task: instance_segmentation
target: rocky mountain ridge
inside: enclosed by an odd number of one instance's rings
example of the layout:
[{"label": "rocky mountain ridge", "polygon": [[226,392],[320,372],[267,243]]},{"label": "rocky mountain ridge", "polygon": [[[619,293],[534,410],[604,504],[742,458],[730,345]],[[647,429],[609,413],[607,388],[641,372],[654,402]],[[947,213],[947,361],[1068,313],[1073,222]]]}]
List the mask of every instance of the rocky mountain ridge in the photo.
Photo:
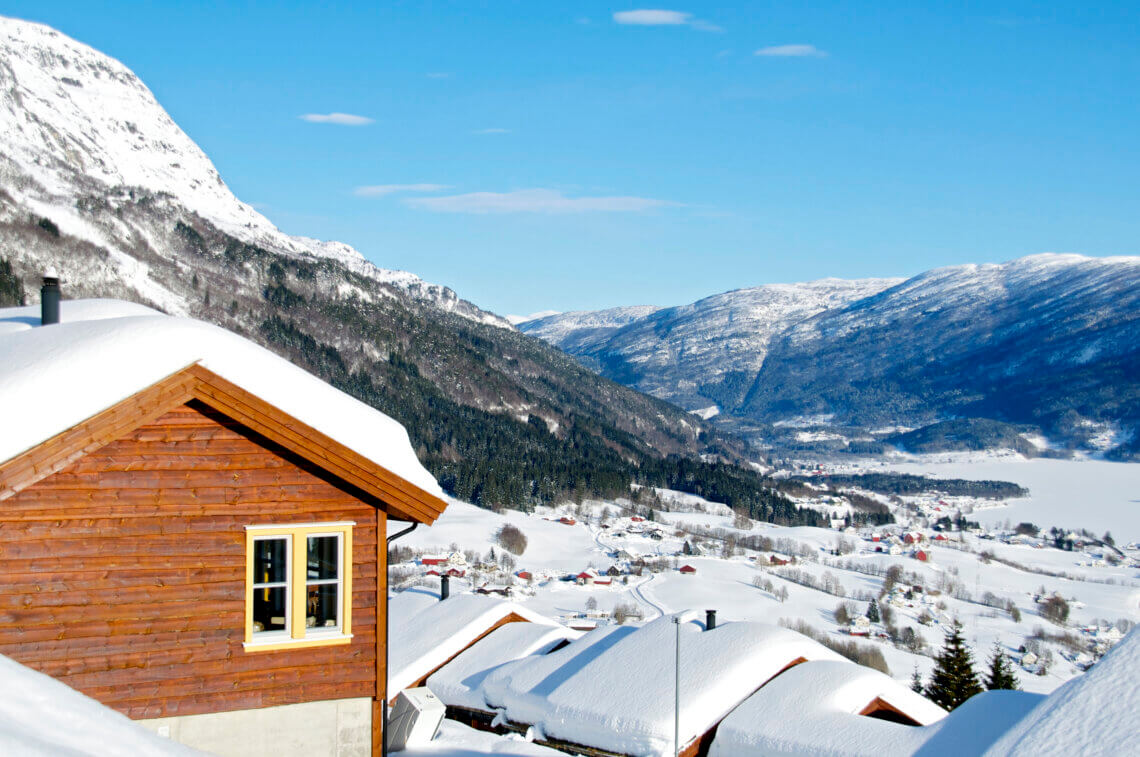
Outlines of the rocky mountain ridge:
[{"label": "rocky mountain ridge", "polygon": [[[999,264],[950,266],[906,279],[852,282],[844,289],[832,281],[737,290],[678,308],[660,309],[607,330],[593,327],[593,314],[568,314],[518,324],[521,330],[550,340],[600,373],[712,417],[722,425],[783,446],[859,452],[882,452],[884,439],[904,446],[912,437],[889,437],[897,429],[956,421],[930,435],[947,449],[978,449],[1020,437],[1017,447],[1030,454],[1084,452],[1131,460],[1140,446],[1140,258],[1042,254]],[[1000,430],[982,419],[1008,425]]]}]

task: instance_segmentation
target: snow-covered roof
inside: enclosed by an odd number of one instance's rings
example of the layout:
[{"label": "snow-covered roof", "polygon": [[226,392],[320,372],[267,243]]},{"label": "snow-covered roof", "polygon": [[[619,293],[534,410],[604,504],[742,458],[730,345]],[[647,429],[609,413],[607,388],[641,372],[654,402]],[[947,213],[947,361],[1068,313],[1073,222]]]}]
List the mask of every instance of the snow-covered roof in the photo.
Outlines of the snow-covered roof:
[{"label": "snow-covered roof", "polygon": [[0,753],[28,757],[56,757],[60,755],[114,757],[190,757],[201,753],[150,733],[124,716],[52,678],[25,667],[4,656],[0,658]]},{"label": "snow-covered roof", "polygon": [[389,601],[389,691],[393,695],[428,675],[477,640],[497,623],[513,614],[528,622],[549,627],[558,626],[557,622],[512,603],[492,596],[469,594],[453,595],[441,602],[437,595],[421,590],[408,590],[395,595]]},{"label": "snow-covered roof", "polygon": [[983,692],[972,697],[939,722],[922,729],[924,742],[914,754],[924,757],[959,757],[963,755],[981,755],[996,740],[1017,723],[1040,702],[1045,699],[1045,695],[1027,692],[998,690]]},{"label": "snow-covered roof", "polygon": [[771,755],[857,755],[906,754],[921,744],[928,734],[923,729],[860,715],[860,711],[880,699],[924,726],[947,716],[941,708],[880,672],[848,661],[828,661],[804,662],[788,670],[759,690],[720,723],[710,757],[758,757]]},{"label": "snow-covered roof", "polygon": [[[674,636],[677,630],[669,615],[641,627],[615,626],[599,629],[555,652],[542,656],[532,656],[504,665],[487,675],[482,686],[484,699],[511,721],[535,726],[548,737],[625,754],[672,754],[674,693]],[[702,623],[684,620],[680,624],[681,742],[684,746],[707,731],[760,686],[796,660],[839,660],[843,658],[807,637],[777,626],[748,622],[727,622],[708,632]]]},{"label": "snow-covered roof", "polygon": [[0,395],[5,398],[6,414],[4,430],[0,437],[0,462],[6,461],[187,367],[198,364],[430,494],[442,498],[440,486],[416,458],[404,426],[265,349],[233,333],[201,321],[166,316],[134,304],[107,300],[61,302],[61,323],[41,327],[31,308],[0,309]]},{"label": "snow-covered roof", "polygon": [[481,685],[484,679],[495,670],[506,663],[531,655],[545,654],[562,642],[579,638],[583,633],[565,627],[516,622],[507,624],[497,629],[468,648],[429,677],[427,685],[438,698],[449,706],[459,706],[482,710],[490,709],[482,694]]},{"label": "snow-covered roof", "polygon": [[1007,755],[1011,757],[1047,754],[1082,754],[1094,749],[1098,754],[1127,754],[1137,752],[1140,735],[1140,713],[1135,692],[1140,670],[1140,629],[1134,629],[1086,673],[1066,683],[1048,696],[1014,726],[986,752],[987,756]]}]

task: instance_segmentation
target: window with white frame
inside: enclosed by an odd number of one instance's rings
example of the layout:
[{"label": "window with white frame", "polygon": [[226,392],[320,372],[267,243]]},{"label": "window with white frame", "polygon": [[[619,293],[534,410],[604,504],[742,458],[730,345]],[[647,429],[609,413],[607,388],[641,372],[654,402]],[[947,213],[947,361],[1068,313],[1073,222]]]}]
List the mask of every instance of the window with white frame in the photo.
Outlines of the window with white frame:
[{"label": "window with white frame", "polygon": [[318,523],[288,526],[272,525],[247,527],[247,591],[245,640],[247,649],[276,649],[315,644],[346,643],[351,637],[351,545],[352,523]]}]

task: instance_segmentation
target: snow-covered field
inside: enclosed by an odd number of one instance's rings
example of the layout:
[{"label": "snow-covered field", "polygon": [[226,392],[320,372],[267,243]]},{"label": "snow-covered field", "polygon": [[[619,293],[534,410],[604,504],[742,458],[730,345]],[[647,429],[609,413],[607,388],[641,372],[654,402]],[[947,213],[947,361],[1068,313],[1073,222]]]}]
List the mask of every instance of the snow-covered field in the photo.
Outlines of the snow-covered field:
[{"label": "snow-covered field", "polygon": [[902,463],[891,462],[874,468],[935,477],[1012,481],[1030,490],[1030,497],[1006,501],[1005,506],[975,511],[971,518],[988,525],[1010,522],[1030,521],[1041,527],[1087,528],[1099,535],[1110,530],[1118,543],[1140,540],[1140,465],[1133,463],[1117,463],[1101,461],[1080,461],[1008,457],[1000,459],[960,460]]},{"label": "snow-covered field", "polygon": [[[908,682],[916,668],[925,678],[930,672],[948,622],[960,618],[980,671],[997,642],[1014,660],[1021,660],[1018,650],[1036,630],[1080,637],[1083,625],[1140,622],[1140,574],[1125,562],[1115,566],[1091,560],[1090,555],[953,533],[950,541],[924,545],[933,559],[924,563],[907,554],[876,553],[866,534],[846,534],[830,529],[752,524],[752,529],[737,529],[727,507],[682,494],[662,507],[678,507],[678,512],[656,511],[655,521],[633,522],[626,501],[498,514],[455,501],[435,525],[412,533],[398,543],[430,553],[470,550],[482,556],[492,549],[503,555],[493,536],[502,525],[510,523],[524,532],[529,545],[508,570],[485,574],[476,569],[453,583],[453,593],[486,582],[495,586],[512,584],[513,600],[532,610],[568,623],[609,624],[614,608],[636,608],[644,622],[674,611],[716,609],[723,621],[804,622],[836,641],[852,641],[835,617],[836,607],[846,600],[856,615],[866,612],[870,598],[881,595],[886,569],[897,565],[907,573],[903,583],[924,587],[911,600],[896,594],[891,605],[896,629],[911,629],[919,640],[917,653],[880,636],[886,629],[882,623],[871,623],[871,637],[854,640],[879,649],[895,679]],[[1024,690],[1046,693],[1079,674],[1085,662],[1061,644],[1046,642],[1054,657],[1045,676],[1018,669]],[[727,557],[724,542],[707,534],[769,537],[778,551],[798,558],[788,569],[769,566],[769,554],[738,547]],[[1069,602],[1071,615],[1065,628],[1043,618],[1036,596],[1057,592]],[[620,569],[609,585],[582,585],[566,578],[591,568],[603,574],[611,565]],[[657,570],[630,571],[629,555],[661,562]],[[841,556],[830,554],[841,538],[855,550]],[[406,562],[401,568],[422,577],[427,570]],[[522,570],[534,575],[529,581],[513,576]],[[1005,607],[1008,603],[1019,609],[1017,621]],[[681,574],[680,566],[695,567],[695,574]],[[571,526],[558,521],[561,516],[576,520]],[[647,532],[660,529],[659,538],[651,538]],[[687,541],[695,554],[683,554]],[[803,585],[805,575],[817,586]],[[997,559],[982,559],[985,550]]]}]

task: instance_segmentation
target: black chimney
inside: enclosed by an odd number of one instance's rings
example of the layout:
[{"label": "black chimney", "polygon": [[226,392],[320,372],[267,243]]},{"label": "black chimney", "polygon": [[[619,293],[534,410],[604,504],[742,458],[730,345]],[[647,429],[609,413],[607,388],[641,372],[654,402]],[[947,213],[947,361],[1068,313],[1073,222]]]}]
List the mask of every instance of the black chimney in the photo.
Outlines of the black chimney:
[{"label": "black chimney", "polygon": [[440,597],[441,601],[446,600],[449,596],[450,585],[450,580],[448,575],[441,575]]},{"label": "black chimney", "polygon": [[706,631],[713,630],[716,628],[716,610],[706,610]]},{"label": "black chimney", "polygon": [[60,320],[59,312],[60,306],[60,298],[59,277],[53,272],[49,272],[42,278],[41,299],[41,325],[57,324]]}]

